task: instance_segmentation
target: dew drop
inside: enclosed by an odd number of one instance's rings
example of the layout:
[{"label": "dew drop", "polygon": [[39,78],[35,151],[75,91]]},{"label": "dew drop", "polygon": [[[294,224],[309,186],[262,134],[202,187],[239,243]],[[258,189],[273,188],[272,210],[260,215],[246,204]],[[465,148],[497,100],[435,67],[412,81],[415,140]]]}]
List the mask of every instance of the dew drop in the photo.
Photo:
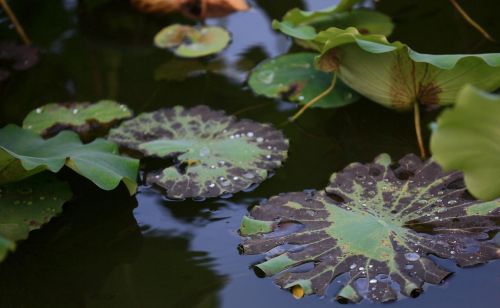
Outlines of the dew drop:
[{"label": "dew drop", "polygon": [[42,108],[36,108],[36,113],[38,114],[42,113]]},{"label": "dew drop", "polygon": [[253,173],[249,172],[245,173],[244,172],[243,177],[244,177],[248,179],[253,179],[255,176]]},{"label": "dew drop", "polygon": [[458,203],[456,200],[451,200],[446,203],[449,205],[454,205]]},{"label": "dew drop", "polygon": [[206,156],[210,154],[210,150],[209,148],[205,146],[206,147],[201,148],[199,152],[199,155],[202,157]]},{"label": "dew drop", "polygon": [[215,187],[215,184],[214,183],[210,183],[208,186],[208,187],[213,188]]},{"label": "dew drop", "polygon": [[264,138],[262,137],[257,137],[256,140],[258,143],[262,143],[264,140]]},{"label": "dew drop", "polygon": [[253,138],[254,134],[253,132],[249,132],[248,131],[247,136],[251,138],[252,136]]},{"label": "dew drop", "polygon": [[372,279],[368,282],[372,284],[377,283],[377,280],[376,279]]},{"label": "dew drop", "polygon": [[75,109],[72,110],[73,115],[74,114],[76,114],[80,111],[79,110],[75,108]]},{"label": "dew drop", "polygon": [[420,255],[416,253],[412,252],[408,252],[410,253],[405,253],[405,257],[408,261],[412,261],[412,262],[416,261],[420,259]]},{"label": "dew drop", "polygon": [[224,187],[226,187],[230,185],[232,183],[228,180],[225,180],[221,182],[221,185]]}]

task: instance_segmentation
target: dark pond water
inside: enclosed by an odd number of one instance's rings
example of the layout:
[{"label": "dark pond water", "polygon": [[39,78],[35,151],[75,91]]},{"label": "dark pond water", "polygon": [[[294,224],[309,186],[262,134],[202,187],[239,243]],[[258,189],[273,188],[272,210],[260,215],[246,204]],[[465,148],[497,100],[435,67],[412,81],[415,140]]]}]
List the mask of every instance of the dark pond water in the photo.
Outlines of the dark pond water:
[{"label": "dark pond water", "polygon": [[[254,203],[281,192],[324,187],[331,173],[354,161],[368,162],[380,152],[386,152],[396,159],[409,152],[417,152],[411,115],[394,113],[366,100],[338,110],[310,110],[295,124],[283,128],[291,143],[289,160],[274,176],[252,192],[240,193],[229,199],[216,199],[203,202],[168,202],[144,186],[135,198],[129,198],[123,188],[113,192],[99,192],[87,183],[72,181],[76,196],[75,201],[67,205],[63,214],[19,246],[18,251],[0,265],[0,307],[298,307],[330,307],[340,305],[331,299],[339,285],[334,282],[325,298],[310,296],[297,302],[289,293],[274,286],[271,279],[258,279],[248,267],[261,257],[239,256],[236,247],[239,242],[237,231],[241,218]],[[24,0],[15,2],[14,8],[34,41],[42,50],[40,63],[28,72],[17,73],[0,87],[0,124],[20,123],[27,112],[39,105],[54,101],[93,101],[103,98],[112,98],[129,105],[137,112],[169,106],[205,104],[263,122],[281,123],[296,110],[294,105],[253,96],[244,83],[247,71],[262,59],[284,53],[290,48],[290,42],[270,29],[270,21],[283,15],[286,10],[295,6],[317,10],[336,2],[325,0],[252,0],[253,10],[208,23],[226,26],[233,34],[233,43],[222,55],[210,60],[219,63],[217,72],[202,73],[183,81],[167,80],[185,73],[185,67],[204,67],[206,62],[174,59],[169,53],[151,47],[152,36],[163,26],[176,21],[171,17],[153,17],[140,14],[129,8],[128,1]],[[393,38],[405,41],[421,52],[476,52],[499,51],[499,46],[485,42],[456,15],[447,1],[427,0],[382,0],[378,8],[395,16],[397,28]],[[406,299],[388,306],[396,307],[500,307],[500,261],[470,269],[460,269],[450,262],[443,262],[443,266],[457,273],[440,286],[426,286],[424,294],[417,299]],[[474,0],[465,7],[495,37],[500,39],[499,0]],[[8,28],[5,17],[0,14],[0,39],[16,39],[14,31]],[[435,115],[427,114],[424,121],[430,122]],[[360,306],[374,306],[364,301]]]}]

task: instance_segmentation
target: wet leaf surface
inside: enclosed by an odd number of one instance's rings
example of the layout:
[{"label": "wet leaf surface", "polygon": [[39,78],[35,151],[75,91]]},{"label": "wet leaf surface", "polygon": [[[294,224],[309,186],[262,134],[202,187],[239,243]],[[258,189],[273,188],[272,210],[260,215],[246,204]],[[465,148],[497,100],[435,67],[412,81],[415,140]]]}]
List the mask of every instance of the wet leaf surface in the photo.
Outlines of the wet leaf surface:
[{"label": "wet leaf surface", "polygon": [[228,46],[231,39],[230,34],[224,28],[213,26],[208,26],[197,28],[186,25],[175,24],[164,28],[155,36],[154,41],[155,45],[159,48],[170,49],[176,55],[181,57],[192,58],[203,57],[209,55],[218,53]]},{"label": "wet leaf surface", "polygon": [[[414,155],[408,155],[394,164],[388,155],[382,154],[371,164],[353,163],[340,172],[333,174],[325,191],[307,191],[281,194],[252,209],[249,216],[243,219],[240,229],[241,235],[247,236],[239,250],[246,254],[268,254],[268,260],[254,266],[256,273],[263,276],[275,276],[275,282],[282,288],[289,289],[295,294],[300,294],[300,288],[306,294],[323,294],[334,278],[347,272],[347,281],[337,295],[336,300],[357,302],[365,298],[379,303],[398,299],[398,291],[405,296],[416,297],[422,292],[423,283],[440,284],[450,273],[431,260],[430,255],[453,260],[460,266],[471,266],[500,258],[500,248],[495,243],[488,240],[500,230],[500,201],[482,202],[476,200],[466,191],[461,174],[457,172],[445,173],[432,161],[423,162]],[[312,264],[311,268],[301,271],[293,271],[301,264]]]},{"label": "wet leaf surface", "polygon": [[117,145],[103,139],[98,139],[88,144],[83,144],[76,133],[69,131],[64,131],[52,138],[45,140],[38,135],[14,125],[8,125],[0,130],[0,184],[21,180],[37,173],[47,170],[58,173],[65,165],[90,180],[103,190],[113,190],[123,181],[131,194],[135,193],[137,186],[136,180],[139,162],[135,159],[119,156]]},{"label": "wet leaf surface", "polygon": [[259,183],[267,178],[271,170],[280,166],[287,156],[288,142],[281,132],[271,126],[244,119],[238,120],[232,116],[228,116],[222,111],[215,111],[205,106],[199,106],[188,109],[178,106],[171,109],[164,109],[154,112],[141,114],[135,118],[124,122],[117,128],[110,131],[109,139],[116,142],[123,147],[140,152],[143,156],[167,159],[173,159],[174,165],[161,170],[150,172],[146,175],[146,183],[165,189],[168,197],[177,199],[215,197],[227,193],[233,193],[250,188],[254,184]]},{"label": "wet leaf surface", "polygon": [[[317,96],[328,88],[332,81],[332,74],[317,70],[314,66],[315,53],[296,53],[294,54],[288,54],[267,60],[258,65],[252,72],[248,82],[253,91],[257,94],[272,98],[278,98],[287,101],[296,102],[300,104],[305,104]],[[336,85],[334,90],[314,104],[313,107],[331,108],[344,106],[359,100],[359,95],[340,82]]]},{"label": "wet leaf surface", "polygon": [[500,141],[500,96],[487,93],[468,85],[459,93],[456,104],[453,109],[443,112],[439,117],[431,141],[431,147],[434,159],[447,170],[459,170],[464,172],[465,183],[472,194],[478,198],[489,200],[500,197],[500,149],[498,145]]},{"label": "wet leaf surface", "polygon": [[45,173],[17,183],[0,186],[0,263],[4,259],[8,252],[14,250],[16,246],[16,242],[28,238],[29,232],[33,230],[38,229],[44,224],[48,222],[55,216],[62,212],[62,205],[71,198],[72,194],[69,185],[60,181],[53,175]]},{"label": "wet leaf surface", "polygon": [[72,130],[79,134],[82,139],[89,140],[96,135],[103,135],[115,124],[119,121],[128,118],[132,116],[132,112],[129,108],[114,101],[108,100],[103,100],[95,103],[52,103],[37,108],[29,113],[23,122],[23,128],[32,131],[45,137],[51,137],[56,135],[63,130]]}]

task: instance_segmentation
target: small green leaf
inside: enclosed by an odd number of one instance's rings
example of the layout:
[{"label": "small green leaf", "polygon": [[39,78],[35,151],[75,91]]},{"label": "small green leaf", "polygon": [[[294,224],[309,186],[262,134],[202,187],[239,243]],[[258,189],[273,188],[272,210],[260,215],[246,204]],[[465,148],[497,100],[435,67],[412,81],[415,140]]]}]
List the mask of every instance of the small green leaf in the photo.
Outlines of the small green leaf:
[{"label": "small green leaf", "polygon": [[[432,160],[424,162],[414,155],[408,155],[393,165],[388,154],[382,154],[369,164],[352,163],[343,170],[332,175],[328,187],[323,191],[310,191],[287,193],[272,197],[266,202],[252,209],[249,217],[244,217],[240,230],[241,235],[247,237],[238,249],[245,254],[266,254],[266,261],[253,266],[258,275],[274,276],[276,282],[280,287],[291,290],[295,296],[305,294],[323,294],[337,276],[347,273],[345,286],[337,294],[337,300],[357,302],[365,298],[375,302],[386,302],[398,299],[398,291],[406,296],[415,297],[421,292],[424,282],[438,284],[450,274],[431,259],[431,255],[452,260],[462,266],[471,266],[500,258],[500,249],[491,239],[500,229],[500,200],[483,203],[472,198],[464,187],[462,175],[458,172],[446,173]],[[305,263],[315,264],[310,270],[293,271],[294,268]]]},{"label": "small green leaf", "polygon": [[28,238],[29,232],[33,230],[38,229],[52,218],[61,213],[63,204],[70,199],[72,195],[68,184],[60,181],[53,175],[48,173],[44,173],[17,183],[0,186],[0,263],[4,259],[7,253],[15,249],[15,242]]},{"label": "small green leaf", "polygon": [[456,104],[453,109],[444,111],[439,118],[431,139],[431,149],[435,160],[446,170],[459,170],[464,172],[465,183],[472,194],[478,198],[489,200],[500,197],[500,95],[489,94],[471,86],[466,86],[459,93]]},{"label": "small green leaf", "polygon": [[218,53],[224,49],[229,43],[231,39],[230,35],[224,28],[212,26],[206,26],[199,29],[191,26],[175,24],[162,29],[155,37],[154,40],[155,45],[160,48],[171,49],[177,56],[191,58],[201,57]]},{"label": "small green leaf", "polygon": [[52,103],[37,108],[29,113],[23,122],[23,128],[30,130],[45,137],[50,137],[56,135],[62,130],[69,129],[75,131],[81,136],[87,136],[97,130],[106,132],[110,127],[120,120],[128,118],[132,116],[132,111],[124,105],[120,105],[114,101],[108,100],[102,100],[93,104],[85,102],[83,103]]},{"label": "small green leaf", "polygon": [[[267,97],[274,98],[305,104],[309,101],[317,96],[330,86],[332,79],[332,74],[323,72],[315,69],[314,64],[315,53],[296,53],[294,54],[288,54],[264,61],[253,70],[249,78],[249,85],[256,94],[263,95]],[[359,99],[359,95],[350,89],[341,82],[339,82],[333,91],[318,101],[313,107],[333,108],[347,105],[356,101]]]},{"label": "small green leaf", "polygon": [[321,53],[316,62],[318,68],[324,71],[337,73],[341,80],[352,89],[374,101],[390,108],[402,110],[412,109],[416,102],[430,108],[454,103],[459,89],[466,84],[470,83],[485,90],[493,90],[500,87],[500,54],[438,55],[422,54],[412,50],[406,45],[399,42],[389,43],[385,37],[380,35],[364,35],[354,28],[341,29],[335,28],[330,28],[317,34],[315,38],[307,42]]},{"label": "small green leaf", "polygon": [[131,120],[126,121],[117,128],[110,131],[109,139],[124,147],[141,153],[147,157],[167,158],[174,161],[174,166],[169,166],[165,162],[165,169],[146,173],[146,182],[164,189],[168,197],[177,199],[214,197],[227,193],[234,193],[266,180],[269,171],[280,166],[287,156],[288,142],[280,131],[267,124],[262,124],[246,119],[238,120],[234,117],[228,116],[222,111],[214,111],[205,106],[199,106],[188,109],[178,106],[171,109],[164,109],[149,113],[144,113]]},{"label": "small green leaf", "polygon": [[119,156],[117,145],[103,139],[98,139],[88,144],[82,144],[77,134],[71,131],[64,131],[52,138],[45,140],[38,135],[14,125],[8,125],[0,130],[0,184],[18,181],[45,170],[57,172],[65,165],[90,180],[100,188],[106,190],[111,190],[117,187],[122,180],[133,195],[137,189],[136,176],[137,178],[139,160]]}]

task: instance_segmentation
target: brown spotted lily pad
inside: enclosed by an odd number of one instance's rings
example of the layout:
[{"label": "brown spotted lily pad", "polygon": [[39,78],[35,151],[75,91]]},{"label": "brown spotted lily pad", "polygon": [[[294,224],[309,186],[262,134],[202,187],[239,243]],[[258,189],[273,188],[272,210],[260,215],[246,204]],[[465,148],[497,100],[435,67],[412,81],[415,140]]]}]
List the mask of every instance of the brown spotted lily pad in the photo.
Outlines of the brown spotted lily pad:
[{"label": "brown spotted lily pad", "polygon": [[[333,174],[325,191],[311,191],[287,193],[270,198],[267,203],[253,208],[249,216],[243,219],[240,229],[241,235],[246,237],[239,250],[246,254],[266,254],[268,260],[254,266],[257,274],[275,277],[275,281],[280,287],[291,290],[297,298],[307,294],[324,294],[332,280],[343,274],[345,284],[335,297],[342,302],[358,302],[364,298],[377,302],[397,300],[399,292],[406,296],[414,297],[420,294],[424,283],[439,284],[451,273],[434,263],[429,254],[452,260],[461,266],[471,266],[500,258],[500,248],[490,240],[500,229],[500,201],[480,202],[471,197],[464,186],[462,174],[458,172],[446,173],[433,161],[423,162],[414,155],[408,155],[393,165],[389,156],[383,153],[371,164],[353,163],[340,172]],[[293,272],[295,267],[308,263],[313,265],[312,269]]]},{"label": "brown spotted lily pad", "polygon": [[187,58],[193,58],[202,57],[218,53],[229,45],[231,38],[229,32],[223,28],[214,26],[206,26],[199,28],[191,26],[178,24],[174,24],[164,28],[155,35],[154,44],[159,48],[170,49],[176,56]]},{"label": "brown spotted lily pad", "polygon": [[173,159],[174,165],[161,170],[150,172],[146,175],[146,182],[164,189],[167,196],[174,199],[214,197],[227,193],[234,193],[248,188],[254,184],[259,183],[267,178],[269,171],[280,166],[287,156],[288,142],[280,131],[267,124],[263,124],[244,119],[238,120],[232,116],[228,116],[222,111],[215,111],[205,106],[199,106],[188,109],[178,106],[171,109],[164,109],[154,112],[141,114],[135,118],[124,122],[117,128],[110,131],[109,139],[128,149],[140,152],[142,156]]},{"label": "brown spotted lily pad", "polygon": [[132,111],[126,106],[110,100],[102,100],[95,103],[81,102],[83,103],[52,103],[37,108],[29,113],[23,122],[23,128],[30,130],[46,138],[51,137],[63,130],[72,130],[78,133],[83,140],[90,140],[95,136],[105,135],[111,127],[121,120],[128,118],[132,116]]}]

